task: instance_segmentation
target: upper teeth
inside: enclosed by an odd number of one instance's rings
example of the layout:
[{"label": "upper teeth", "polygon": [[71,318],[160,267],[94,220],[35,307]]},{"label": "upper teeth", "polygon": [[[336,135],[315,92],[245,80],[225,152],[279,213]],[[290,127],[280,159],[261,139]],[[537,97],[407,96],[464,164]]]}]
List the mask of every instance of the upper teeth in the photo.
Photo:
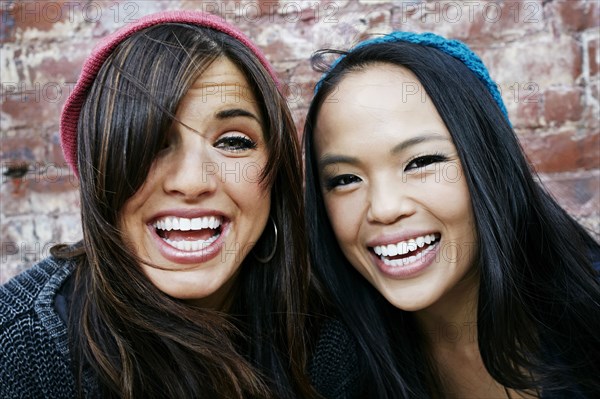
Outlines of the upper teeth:
[{"label": "upper teeth", "polygon": [[173,217],[164,217],[154,222],[153,226],[158,229],[170,231],[173,230],[185,231],[207,229],[207,228],[214,229],[218,228],[222,223],[220,217],[210,216],[205,216],[191,219],[187,218]]},{"label": "upper teeth", "polygon": [[430,234],[410,239],[407,241],[401,241],[395,244],[392,244],[376,246],[373,249],[376,254],[380,256],[389,256],[404,255],[411,251],[413,251],[424,246],[425,244],[429,244],[437,239],[434,234]]}]

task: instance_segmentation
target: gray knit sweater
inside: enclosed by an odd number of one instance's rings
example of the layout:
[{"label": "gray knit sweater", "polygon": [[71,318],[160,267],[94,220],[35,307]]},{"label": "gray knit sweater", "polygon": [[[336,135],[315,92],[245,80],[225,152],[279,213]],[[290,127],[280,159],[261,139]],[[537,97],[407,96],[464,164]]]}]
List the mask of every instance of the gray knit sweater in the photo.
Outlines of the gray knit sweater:
[{"label": "gray knit sweater", "polygon": [[[4,399],[53,398],[51,399],[73,398],[77,396],[67,331],[67,327],[57,311],[56,300],[59,289],[71,274],[75,267],[73,262],[51,258],[46,259],[11,280],[0,288],[0,398]],[[346,331],[336,322],[327,323],[320,336],[310,368],[312,378],[316,388],[328,399],[343,399],[352,397],[358,380],[357,359]],[[84,397],[98,397],[98,390],[90,374],[84,377]]]},{"label": "gray knit sweater", "polygon": [[[48,258],[11,280],[0,288],[0,397],[9,399],[18,398],[72,398],[76,396],[74,373],[73,375],[68,341],[67,327],[56,311],[54,302],[57,291],[73,270],[73,264],[67,261]],[[94,396],[87,388],[86,396]]]}]

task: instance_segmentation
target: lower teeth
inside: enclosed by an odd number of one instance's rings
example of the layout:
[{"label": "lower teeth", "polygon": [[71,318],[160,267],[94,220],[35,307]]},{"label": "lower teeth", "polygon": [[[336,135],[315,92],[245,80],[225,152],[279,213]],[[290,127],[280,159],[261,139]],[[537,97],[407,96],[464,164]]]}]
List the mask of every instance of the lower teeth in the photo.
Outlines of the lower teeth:
[{"label": "lower teeth", "polygon": [[218,238],[220,234],[217,234],[205,240],[187,241],[176,241],[164,238],[162,239],[170,245],[180,250],[185,251],[196,251],[204,249],[214,242]]},{"label": "lower teeth", "polygon": [[428,248],[422,251],[415,255],[403,258],[395,259],[393,260],[381,255],[380,258],[386,265],[395,267],[400,266],[405,266],[415,262],[422,259],[422,257],[432,250],[435,245],[433,242]]}]

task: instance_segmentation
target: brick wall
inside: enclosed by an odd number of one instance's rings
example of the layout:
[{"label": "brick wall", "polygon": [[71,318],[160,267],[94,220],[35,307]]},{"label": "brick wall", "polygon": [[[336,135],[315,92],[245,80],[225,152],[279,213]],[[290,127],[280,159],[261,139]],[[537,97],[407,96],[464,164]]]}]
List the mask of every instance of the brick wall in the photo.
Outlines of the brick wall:
[{"label": "brick wall", "polygon": [[433,32],[466,41],[482,58],[499,84],[511,118],[525,150],[544,183],[569,212],[600,237],[600,127],[599,119],[600,7],[597,0],[451,1],[291,1],[287,0],[273,1],[93,1],[76,0],[72,1],[0,1],[1,80],[0,203],[0,283],[47,255],[51,245],[60,242],[74,242],[81,238],[76,180],[70,173],[63,160],[57,133],[60,109],[77,78],[82,62],[97,40],[118,27],[154,11],[177,8],[200,9],[217,13],[236,24],[263,48],[285,82],[287,97],[300,130],[317,75],[311,70],[308,60],[311,53],[323,47],[346,48],[372,34],[386,33],[393,29]]}]

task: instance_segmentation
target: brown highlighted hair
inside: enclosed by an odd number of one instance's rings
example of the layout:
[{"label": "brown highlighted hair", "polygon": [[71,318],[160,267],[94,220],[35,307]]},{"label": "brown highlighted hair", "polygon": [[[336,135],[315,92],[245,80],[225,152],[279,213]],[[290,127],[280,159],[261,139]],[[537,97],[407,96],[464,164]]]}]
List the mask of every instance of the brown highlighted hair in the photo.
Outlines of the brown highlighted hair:
[{"label": "brown highlighted hair", "polygon": [[[303,373],[306,362],[306,346],[304,330],[309,273],[304,237],[300,149],[294,124],[286,104],[272,79],[251,51],[230,36],[207,28],[177,23],[169,23],[148,28],[123,41],[104,63],[83,105],[78,128],[78,168],[80,176],[81,207],[84,238],[76,249],[55,248],[54,254],[78,258],[74,297],[69,321],[81,397],[87,393],[81,388],[90,383],[98,383],[103,397],[138,398],[223,398],[272,397],[276,398],[311,397],[313,392]],[[215,59],[225,56],[240,69],[248,81],[259,104],[269,159],[260,182],[271,189],[271,216],[278,228],[278,242],[274,243],[269,226],[253,250],[265,255],[277,243],[275,255],[268,263],[258,263],[252,255],[243,260],[232,306],[228,314],[192,307],[163,293],[151,283],[141,270],[138,259],[127,247],[117,226],[124,203],[141,187],[172,123],[178,105],[190,86]]]}]

